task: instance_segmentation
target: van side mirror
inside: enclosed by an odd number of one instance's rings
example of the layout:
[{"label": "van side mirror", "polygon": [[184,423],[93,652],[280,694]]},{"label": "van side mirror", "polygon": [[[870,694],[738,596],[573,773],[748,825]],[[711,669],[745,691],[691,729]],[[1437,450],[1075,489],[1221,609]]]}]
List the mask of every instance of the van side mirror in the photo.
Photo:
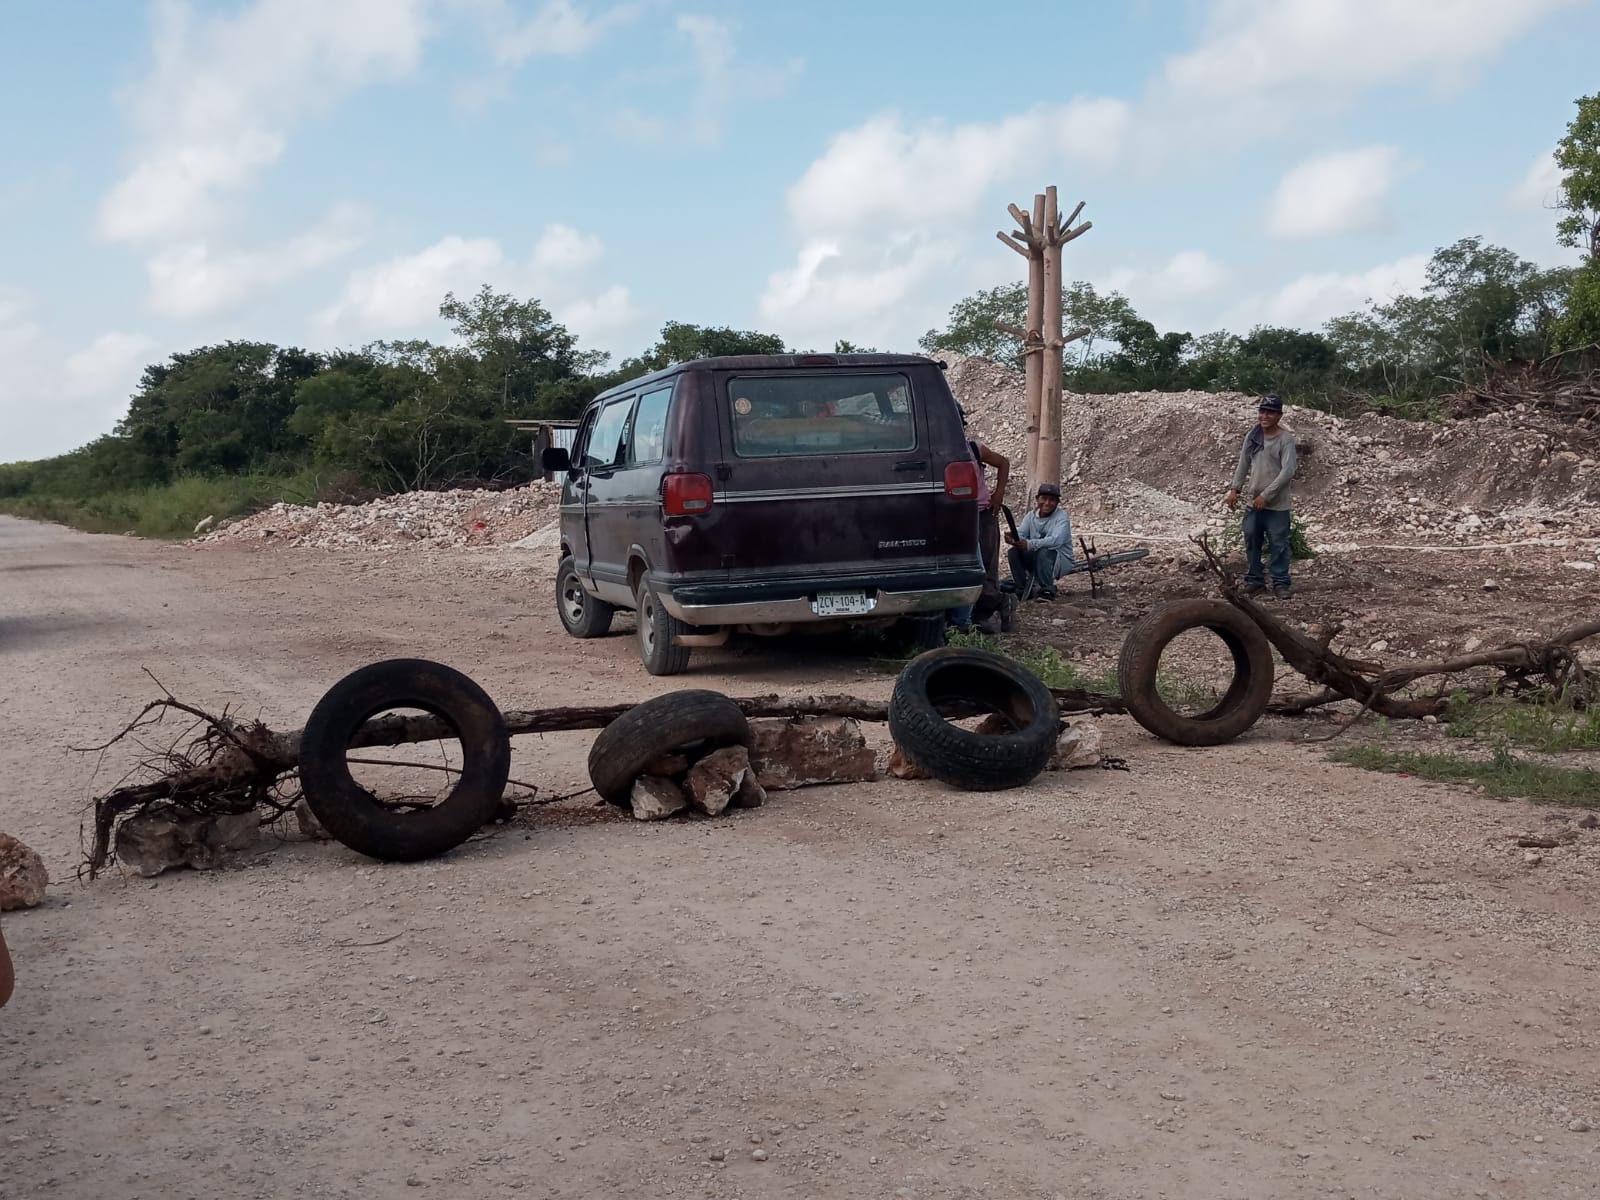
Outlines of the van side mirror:
[{"label": "van side mirror", "polygon": [[568,448],[557,446],[544,448],[541,455],[541,465],[544,471],[552,473],[567,472],[571,467],[570,454]]}]

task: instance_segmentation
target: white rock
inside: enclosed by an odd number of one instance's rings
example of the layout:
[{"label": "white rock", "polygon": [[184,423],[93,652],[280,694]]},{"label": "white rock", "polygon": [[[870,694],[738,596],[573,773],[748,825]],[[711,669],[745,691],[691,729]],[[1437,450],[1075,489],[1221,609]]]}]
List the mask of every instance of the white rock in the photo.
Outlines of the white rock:
[{"label": "white rock", "polygon": [[689,802],[682,789],[670,779],[658,776],[641,776],[635,781],[630,796],[632,812],[636,819],[647,821],[665,819],[687,808]]},{"label": "white rock", "polygon": [[1102,758],[1103,733],[1100,728],[1092,723],[1085,721],[1070,725],[1059,736],[1050,765],[1050,769],[1078,769],[1098,766]]}]

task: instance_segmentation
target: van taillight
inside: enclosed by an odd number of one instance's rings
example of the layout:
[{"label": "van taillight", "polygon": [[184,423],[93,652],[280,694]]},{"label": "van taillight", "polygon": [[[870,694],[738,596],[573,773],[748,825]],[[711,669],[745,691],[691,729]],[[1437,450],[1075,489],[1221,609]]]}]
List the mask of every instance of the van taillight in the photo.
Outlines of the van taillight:
[{"label": "van taillight", "polygon": [[662,498],[663,510],[666,515],[695,515],[709,510],[713,501],[713,483],[709,476],[697,473],[672,473],[664,476],[662,482]]},{"label": "van taillight", "polygon": [[945,470],[944,487],[946,495],[958,499],[976,499],[979,491],[979,478],[976,464],[970,460],[949,463]]}]

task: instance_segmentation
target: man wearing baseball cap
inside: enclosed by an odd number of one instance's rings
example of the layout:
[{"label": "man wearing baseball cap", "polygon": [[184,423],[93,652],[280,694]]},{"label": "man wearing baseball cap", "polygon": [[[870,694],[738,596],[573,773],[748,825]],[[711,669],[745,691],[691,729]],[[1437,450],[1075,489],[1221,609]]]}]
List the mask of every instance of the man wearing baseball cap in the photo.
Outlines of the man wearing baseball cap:
[{"label": "man wearing baseball cap", "polygon": [[1007,530],[1004,536],[1008,546],[1008,562],[1013,584],[1019,600],[1034,598],[1053,600],[1056,595],[1055,581],[1072,566],[1071,527],[1066,513],[1060,509],[1061,490],[1058,484],[1046,482],[1038,486],[1035,510],[1028,513],[1018,525],[1015,536]]},{"label": "man wearing baseball cap", "polygon": [[1247,564],[1244,582],[1247,594],[1255,597],[1267,591],[1262,562],[1263,541],[1270,546],[1269,574],[1274,598],[1288,598],[1291,592],[1290,567],[1291,484],[1298,465],[1293,434],[1280,427],[1283,404],[1278,396],[1269,394],[1259,400],[1257,422],[1245,439],[1225,502],[1230,510],[1237,508],[1241,495],[1250,497],[1242,522]]}]

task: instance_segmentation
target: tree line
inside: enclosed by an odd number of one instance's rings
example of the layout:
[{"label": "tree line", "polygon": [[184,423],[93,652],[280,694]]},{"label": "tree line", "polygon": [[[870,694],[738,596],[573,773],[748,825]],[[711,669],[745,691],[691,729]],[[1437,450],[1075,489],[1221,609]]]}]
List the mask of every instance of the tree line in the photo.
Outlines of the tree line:
[{"label": "tree line", "polygon": [[[439,310],[455,335],[450,342],[378,341],[357,351],[319,352],[246,340],[201,347],[146,367],[124,417],[111,433],[58,458],[0,466],[0,506],[27,512],[29,499],[60,497],[78,501],[201,479],[299,479],[312,498],[351,499],[388,492],[471,483],[511,484],[535,475],[526,437],[506,420],[572,418],[603,389],[648,371],[707,355],[785,352],[781,336],[669,321],[652,347],[613,366],[608,355],[587,349],[535,299],[520,299],[485,287],[468,299],[447,294]],[[1564,175],[1557,207],[1557,240],[1584,253],[1577,267],[1543,268],[1474,236],[1435,251],[1421,291],[1338,317],[1317,331],[1261,325],[1245,333],[1160,331],[1123,296],[1080,281],[1062,288],[1065,326],[1089,331],[1069,347],[1065,386],[1079,392],[1189,389],[1279,393],[1285,400],[1347,413],[1374,409],[1412,418],[1435,416],[1442,396],[1481,384],[1494,363],[1559,361],[1560,369],[1580,370],[1600,353],[1600,95],[1583,98],[1554,155]],[[945,328],[927,331],[919,346],[1019,361],[1020,343],[995,326],[1025,324],[1026,286],[1019,282],[976,293],[951,308]],[[837,353],[862,349],[841,340]]]}]

